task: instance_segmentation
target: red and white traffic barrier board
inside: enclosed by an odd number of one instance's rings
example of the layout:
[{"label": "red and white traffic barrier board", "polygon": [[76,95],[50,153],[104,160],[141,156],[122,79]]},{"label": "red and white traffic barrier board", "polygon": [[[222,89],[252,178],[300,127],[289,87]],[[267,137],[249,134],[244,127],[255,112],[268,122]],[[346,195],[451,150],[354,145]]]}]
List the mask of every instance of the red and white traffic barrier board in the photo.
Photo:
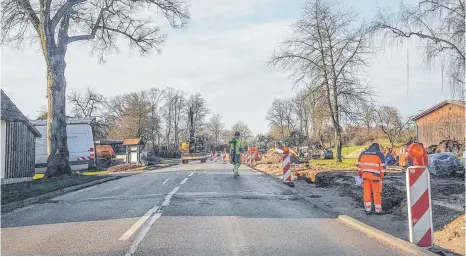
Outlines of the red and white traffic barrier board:
[{"label": "red and white traffic barrier board", "polygon": [[285,183],[292,183],[291,176],[291,166],[290,155],[285,153],[285,154],[282,155],[282,159],[283,175],[283,179]]},{"label": "red and white traffic barrier board", "polygon": [[88,157],[77,157],[77,160],[80,161],[93,160],[93,157],[92,159],[89,155]]},{"label": "red and white traffic barrier board", "polygon": [[406,176],[407,182],[407,198],[409,226],[409,234],[410,242],[419,246],[420,247],[429,247],[433,245],[434,237],[432,214],[431,193],[429,172],[426,166],[412,166],[407,168]]},{"label": "red and white traffic barrier board", "polygon": [[251,156],[248,152],[246,155],[246,165],[250,167],[251,167],[250,163],[251,159]]}]

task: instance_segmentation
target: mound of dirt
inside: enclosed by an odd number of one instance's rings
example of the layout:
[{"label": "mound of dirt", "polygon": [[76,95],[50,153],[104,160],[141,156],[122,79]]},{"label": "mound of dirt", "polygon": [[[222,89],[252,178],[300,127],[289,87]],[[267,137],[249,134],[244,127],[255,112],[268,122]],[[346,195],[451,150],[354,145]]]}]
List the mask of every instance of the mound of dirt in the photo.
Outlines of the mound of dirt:
[{"label": "mound of dirt", "polygon": [[109,168],[108,171],[109,172],[117,172],[128,171],[139,167],[138,165],[134,164],[120,164],[122,165],[117,165]]},{"label": "mound of dirt", "polygon": [[460,153],[465,150],[465,146],[457,141],[451,140],[444,140],[440,142],[439,145],[432,145],[427,148],[427,152],[430,153],[438,153],[447,152]]},{"label": "mound of dirt", "polygon": [[444,227],[441,231],[435,232],[434,236],[435,240],[435,244],[441,247],[445,248],[454,252],[461,255],[466,255],[465,236],[465,215],[463,214]]},{"label": "mound of dirt", "polygon": [[[269,164],[282,163],[282,155],[279,153],[267,153],[269,154],[264,154],[261,159],[258,163],[264,163]],[[290,160],[292,164],[299,164],[301,163],[300,160],[299,160],[293,156],[290,156]]]}]

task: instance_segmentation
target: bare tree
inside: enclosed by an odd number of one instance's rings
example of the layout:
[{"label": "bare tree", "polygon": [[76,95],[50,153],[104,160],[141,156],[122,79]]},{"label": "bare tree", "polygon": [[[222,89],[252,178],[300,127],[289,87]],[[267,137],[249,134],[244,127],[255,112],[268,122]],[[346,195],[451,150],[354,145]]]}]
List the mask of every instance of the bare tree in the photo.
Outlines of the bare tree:
[{"label": "bare tree", "polygon": [[200,93],[198,93],[194,95],[191,95],[186,106],[186,107],[190,107],[189,106],[193,108],[193,112],[194,128],[197,134],[198,133],[202,133],[205,127],[205,121],[206,117],[210,110],[207,108],[207,104],[206,100],[202,97]]},{"label": "bare tree", "polygon": [[294,127],[293,108],[292,102],[288,99],[274,99],[271,107],[268,112],[266,118],[269,122],[269,126],[277,128],[281,131],[281,140],[288,136],[291,131],[292,131]]},{"label": "bare tree", "polygon": [[187,131],[187,127],[182,124],[187,121],[186,112],[186,106],[187,102],[185,96],[185,92],[171,88],[166,88],[164,96],[165,96],[163,108],[164,109],[163,118],[165,122],[165,138],[164,140],[168,149],[177,149],[181,138],[183,135],[186,139]]},{"label": "bare tree", "polygon": [[164,90],[153,88],[147,91],[148,101],[150,104],[150,110],[148,120],[149,118],[148,129],[148,133],[147,137],[148,141],[152,143],[152,149],[155,153],[156,146],[160,145],[160,140],[162,131],[161,122],[160,107],[162,99],[164,95]]},{"label": "bare tree", "polygon": [[98,112],[102,109],[105,102],[105,99],[103,95],[96,93],[94,89],[89,87],[82,91],[76,90],[71,90],[70,94],[67,97],[69,102],[72,106],[72,112],[75,117],[83,118],[89,118],[94,116]]},{"label": "bare tree", "polygon": [[[246,142],[253,136],[252,132],[247,125],[243,121],[239,121],[233,125],[231,130],[234,132],[240,132],[240,136],[243,141]],[[233,136],[232,134],[231,136]]]},{"label": "bare tree", "polygon": [[24,0],[5,0],[1,2],[2,12],[2,24],[1,41],[19,47],[25,38],[33,38],[39,41],[47,67],[47,94],[48,106],[47,129],[47,144],[48,160],[46,176],[56,176],[71,172],[68,153],[66,130],[66,99],[65,58],[68,48],[72,43],[81,41],[92,42],[94,51],[103,59],[104,54],[117,50],[117,38],[128,39],[129,46],[137,48],[142,54],[147,53],[154,49],[159,52],[158,46],[164,41],[165,35],[160,33],[160,28],[148,13],[162,13],[171,25],[176,28],[183,27],[189,19],[186,4],[180,0],[135,0],[131,1],[119,0],[42,0],[38,1]]},{"label": "bare tree", "polygon": [[150,126],[151,118],[150,120],[151,107],[148,96],[143,90],[139,92],[134,92],[115,97],[109,100],[107,105],[109,110],[107,114],[107,118],[109,123],[109,136],[113,138],[123,139],[130,138],[138,138],[140,137],[145,139],[150,133]]},{"label": "bare tree", "polygon": [[396,44],[401,44],[407,42],[406,38],[416,38],[420,39],[424,50],[425,60],[428,65],[440,63],[442,67],[442,71],[447,77],[454,96],[456,93],[463,94],[463,91],[457,91],[463,89],[465,85],[465,0],[418,0],[418,3],[412,7],[402,4],[398,14],[394,14],[390,9],[378,10],[378,16],[372,25],[372,29],[382,35],[384,41]]},{"label": "bare tree", "polygon": [[82,91],[72,90],[68,96],[67,95],[68,101],[72,107],[72,113],[75,118],[87,118],[92,120],[91,125],[94,139],[99,139],[104,138],[107,134],[107,125],[102,117],[104,112],[104,108],[106,103],[106,99],[103,95],[96,93],[94,89],[89,87]]},{"label": "bare tree", "polygon": [[366,127],[368,134],[370,131],[370,130],[376,121],[376,115],[377,117],[376,109],[370,104],[366,104],[362,105],[362,108],[360,117],[359,122]]},{"label": "bare tree", "polygon": [[401,138],[403,131],[407,125],[408,121],[404,122],[397,108],[390,106],[382,106],[375,110],[377,116],[376,123],[388,139],[390,143],[391,147],[394,147],[395,142]]},{"label": "bare tree", "polygon": [[335,142],[337,150],[337,160],[341,163],[342,133],[342,125],[344,118],[353,118],[357,116],[360,104],[369,96],[370,88],[361,81],[360,74],[367,64],[364,58],[371,53],[369,45],[369,33],[364,24],[359,26],[355,25],[356,16],[354,10],[343,10],[338,6],[339,2],[334,1],[310,0],[303,7],[303,16],[293,26],[293,32],[290,38],[285,40],[272,59],[270,64],[285,71],[289,71],[296,85],[306,85],[311,93],[320,93],[320,98],[326,99],[330,118],[335,131]]},{"label": "bare tree", "polygon": [[292,111],[299,124],[299,130],[301,134],[302,135],[306,137],[310,136],[309,135],[309,119],[310,109],[309,102],[307,98],[307,91],[305,90],[301,90],[303,91],[298,92],[296,96],[291,100]]},{"label": "bare tree", "polygon": [[269,134],[259,134],[255,137],[258,139],[256,139],[260,147],[264,147],[267,148],[270,143],[274,140],[272,136]]},{"label": "bare tree", "polygon": [[41,106],[41,110],[37,112],[40,114],[38,115],[37,120],[47,120],[47,107],[45,106]]},{"label": "bare tree", "polygon": [[217,147],[220,143],[221,134],[224,129],[224,124],[222,121],[222,117],[217,113],[216,113],[212,115],[207,125],[207,129],[214,140],[215,146]]}]

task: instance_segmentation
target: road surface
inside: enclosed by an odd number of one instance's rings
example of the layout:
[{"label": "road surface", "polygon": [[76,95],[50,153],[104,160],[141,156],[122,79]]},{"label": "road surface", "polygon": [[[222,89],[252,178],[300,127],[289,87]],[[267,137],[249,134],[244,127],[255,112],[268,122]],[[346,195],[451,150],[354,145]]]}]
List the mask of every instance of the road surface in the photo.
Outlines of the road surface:
[{"label": "road surface", "polygon": [[330,214],[293,194],[286,186],[267,176],[244,167],[240,168],[240,177],[233,178],[230,164],[212,163],[192,163],[158,170],[150,171],[91,187],[52,199],[45,203],[34,205],[2,215],[1,255],[406,255],[399,250],[382,244],[349,227],[340,223]]}]

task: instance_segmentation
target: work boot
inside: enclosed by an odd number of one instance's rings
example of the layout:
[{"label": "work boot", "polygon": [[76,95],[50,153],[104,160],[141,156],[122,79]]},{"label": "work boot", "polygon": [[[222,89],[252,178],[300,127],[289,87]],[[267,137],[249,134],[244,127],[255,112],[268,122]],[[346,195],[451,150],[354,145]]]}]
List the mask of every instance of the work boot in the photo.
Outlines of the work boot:
[{"label": "work boot", "polygon": [[365,211],[365,214],[368,215],[372,215],[373,213],[373,211]]},{"label": "work boot", "polygon": [[375,212],[376,215],[384,215],[390,213],[386,211],[378,211],[380,212]]}]

